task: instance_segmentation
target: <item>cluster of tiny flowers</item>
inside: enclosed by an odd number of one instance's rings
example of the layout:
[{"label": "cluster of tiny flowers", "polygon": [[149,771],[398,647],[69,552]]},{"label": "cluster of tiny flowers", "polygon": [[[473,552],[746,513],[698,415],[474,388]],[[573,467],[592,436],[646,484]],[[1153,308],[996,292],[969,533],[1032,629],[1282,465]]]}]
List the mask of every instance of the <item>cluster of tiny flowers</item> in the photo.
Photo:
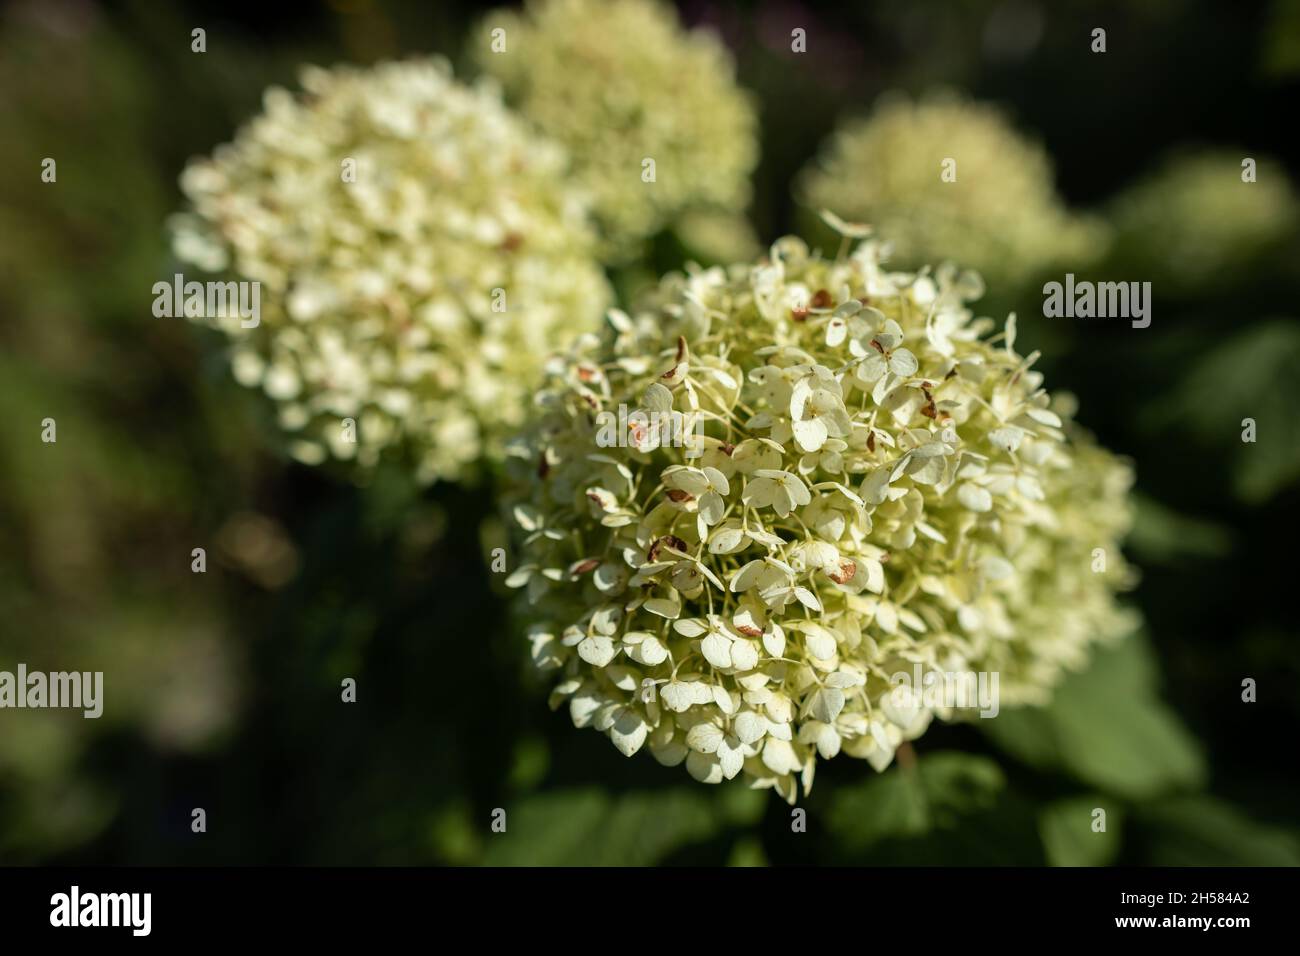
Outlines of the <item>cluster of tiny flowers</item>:
[{"label": "cluster of tiny flowers", "polygon": [[1254,182],[1243,181],[1243,153],[1198,152],[1176,155],[1149,176],[1114,199],[1109,207],[1116,235],[1116,255],[1128,266],[1162,286],[1194,294],[1227,281],[1294,230],[1298,218],[1295,194],[1284,168],[1274,161],[1261,158],[1256,165]]},{"label": "cluster of tiny flowers", "polygon": [[830,208],[850,219],[869,223],[894,243],[894,257],[900,264],[915,268],[942,253],[981,273],[994,289],[1006,293],[1063,261],[1077,267],[1105,249],[1105,230],[1099,221],[1070,213],[1055,192],[1051,163],[1044,149],[1020,135],[997,108],[942,91],[915,102],[899,95],[882,97],[870,117],[839,128],[798,180],[801,197],[811,209]]},{"label": "cluster of tiny flowers", "polygon": [[[749,175],[757,160],[755,108],[734,80],[734,65],[722,44],[704,31],[683,31],[671,7],[656,0],[539,0],[519,15],[502,11],[487,17],[479,32],[475,56],[482,67],[501,81],[509,101],[548,135],[567,147],[575,162],[577,176],[590,193],[609,259],[622,259],[634,253],[638,242],[671,224],[681,214],[693,208],[744,209],[750,197]],[[504,49],[492,46],[492,32],[503,29]],[[648,160],[654,163],[654,181],[647,182]]]},{"label": "cluster of tiny flowers", "polygon": [[504,436],[520,424],[546,354],[598,323],[608,303],[608,287],[593,254],[595,242],[583,200],[563,187],[567,160],[561,148],[540,140],[487,89],[459,85],[441,60],[422,60],[358,68],[304,69],[300,97],[275,87],[264,96],[264,111],[211,156],[191,163],[181,177],[192,210],[175,217],[173,243],[178,258],[200,268],[260,283],[261,322],[247,329],[238,317],[207,317],[231,337],[234,375],[275,399],[295,457],[312,465],[333,456],[370,468],[390,449],[400,449],[423,482],[463,477],[472,462],[499,452]]},{"label": "cluster of tiny flowers", "polygon": [[869,239],[833,262],[810,253],[801,239],[785,238],[760,263],[668,275],[633,316],[612,310],[605,335],[584,335],[568,356],[551,360],[535,420],[508,452],[516,484],[509,506],[520,537],[521,563],[508,582],[527,591],[537,621],[530,633],[534,662],[558,673],[551,706],[567,705],[575,725],[604,731],[625,755],[646,747],[666,766],[682,763],[696,780],[714,783],[740,775],[791,800],[811,785],[817,759],[845,752],[883,770],[901,743],[922,734],[933,718],[958,719],[974,713],[924,695],[922,688],[934,673],[998,672],[1001,704],[1042,703],[1065,671],[1085,663],[1091,644],[1124,635],[1135,623],[1114,597],[1130,576],[1117,547],[1129,524],[1129,468],[1069,423],[1069,398],[1046,393],[1032,355],[1016,353],[1014,316],[999,330],[964,305],[983,291],[979,276],[952,268],[903,274],[882,267],[882,245]]}]

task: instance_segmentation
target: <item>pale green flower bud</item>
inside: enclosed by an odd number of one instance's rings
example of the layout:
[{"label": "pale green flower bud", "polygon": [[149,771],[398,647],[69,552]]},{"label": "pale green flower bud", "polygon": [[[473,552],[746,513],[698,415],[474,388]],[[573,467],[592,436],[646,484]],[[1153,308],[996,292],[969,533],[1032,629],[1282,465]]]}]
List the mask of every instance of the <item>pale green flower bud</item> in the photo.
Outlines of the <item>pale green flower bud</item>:
[{"label": "pale green flower bud", "polygon": [[1021,135],[997,108],[946,91],[913,101],[895,93],[881,98],[867,119],[847,123],[837,130],[799,179],[797,194],[812,214],[829,208],[847,219],[870,224],[895,245],[889,261],[911,269],[946,256],[980,272],[995,290],[1004,293],[1063,263],[1079,270],[1105,251],[1106,230],[1099,221],[1070,213],[1056,194],[1050,158],[1040,146]]},{"label": "pale green flower bud", "polygon": [[174,252],[185,262],[260,283],[261,320],[250,329],[237,319],[208,319],[231,336],[234,372],[242,383],[261,388],[279,404],[281,425],[293,434],[290,451],[304,462],[351,458],[364,470],[385,454],[403,455],[422,481],[462,478],[481,457],[499,454],[502,435],[519,425],[546,354],[597,322],[608,301],[608,287],[597,263],[585,204],[565,184],[567,161],[561,148],[540,139],[507,111],[492,91],[458,84],[443,61],[387,63],[373,68],[304,69],[299,97],[279,88],[267,91],[264,111],[210,157],[192,162],[181,179],[193,209],[175,220]]},{"label": "pale green flower bud", "polygon": [[474,55],[479,65],[501,81],[509,101],[546,134],[569,148],[578,180],[589,190],[605,243],[605,255],[617,260],[631,256],[639,242],[670,225],[685,211],[704,209],[740,211],[749,203],[749,176],[757,161],[756,116],[751,102],[734,81],[734,66],[724,46],[708,32],[682,30],[672,7],[657,0],[542,0],[527,5],[523,14],[501,11],[488,15],[474,35]]},{"label": "pale green flower bud", "polygon": [[[835,262],[811,255],[801,240],[786,237],[760,263],[667,276],[633,317],[614,310],[605,337],[585,336],[567,358],[552,360],[535,422],[512,447],[522,562],[508,583],[526,589],[539,620],[530,637],[537,666],[558,672],[552,705],[567,705],[576,726],[600,729],[627,755],[646,747],[664,764],[683,763],[696,779],[714,783],[741,775],[792,800],[811,783],[816,761],[844,752],[884,769],[901,743],[922,734],[931,720],[971,717],[978,709],[1044,701],[1065,670],[1082,666],[1093,643],[1122,636],[1134,625],[1114,595],[1131,578],[1117,543],[1129,526],[1129,468],[1069,422],[1070,401],[1046,393],[1034,360],[1015,351],[1014,318],[1001,331],[964,305],[983,289],[977,276],[947,267],[917,274],[890,273],[881,263],[881,244],[869,240]],[[924,691],[931,674],[998,674],[997,702],[955,701]]]}]

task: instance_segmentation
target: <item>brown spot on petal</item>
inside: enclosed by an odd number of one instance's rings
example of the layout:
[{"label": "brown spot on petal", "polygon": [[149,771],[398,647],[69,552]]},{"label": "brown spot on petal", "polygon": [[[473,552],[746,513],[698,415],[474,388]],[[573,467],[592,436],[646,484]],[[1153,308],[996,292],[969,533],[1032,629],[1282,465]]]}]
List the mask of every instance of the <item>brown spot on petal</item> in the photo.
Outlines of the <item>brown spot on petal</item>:
[{"label": "brown spot on petal", "polygon": [[666,493],[668,498],[675,503],[681,503],[694,500],[692,495],[685,491],[680,489],[669,489]]},{"label": "brown spot on petal", "polygon": [[791,317],[794,322],[805,322],[810,310],[806,307],[797,307],[791,309]]},{"label": "brown spot on petal", "polygon": [[599,558],[588,558],[575,563],[570,567],[569,571],[571,576],[576,576],[590,572],[599,566],[601,562]]},{"label": "brown spot on petal", "polygon": [[736,629],[741,633],[751,637],[761,637],[763,633],[761,629],[753,625],[737,625]]},{"label": "brown spot on petal", "polygon": [[513,231],[506,234],[499,248],[504,251],[511,252],[515,251],[521,247],[524,241],[522,234]]},{"label": "brown spot on petal", "polygon": [[658,538],[653,542],[647,553],[647,561],[653,562],[657,560],[661,550],[665,547],[670,547],[682,553],[687,553],[687,546],[685,541],[673,535],[666,535]]},{"label": "brown spot on petal", "polygon": [[735,452],[735,445],[725,442],[720,445],[721,452],[729,457]]},{"label": "brown spot on petal", "polygon": [[813,309],[825,309],[830,307],[833,301],[832,297],[828,290],[824,289],[819,289],[813,296],[810,304]]},{"label": "brown spot on petal", "polygon": [[828,575],[835,583],[841,584],[845,584],[854,578],[857,572],[857,563],[849,559],[845,559],[840,562],[837,570],[834,572],[827,571]]},{"label": "brown spot on petal", "polygon": [[677,342],[676,362],[681,363],[686,353],[687,345],[686,339],[683,336],[679,336]]},{"label": "brown spot on petal", "polygon": [[874,338],[870,340],[869,344],[877,350],[882,355],[886,354],[883,346]]},{"label": "brown spot on petal", "polygon": [[868,435],[867,444],[868,450],[874,453],[876,449],[876,443],[874,435],[874,430],[870,430]]}]

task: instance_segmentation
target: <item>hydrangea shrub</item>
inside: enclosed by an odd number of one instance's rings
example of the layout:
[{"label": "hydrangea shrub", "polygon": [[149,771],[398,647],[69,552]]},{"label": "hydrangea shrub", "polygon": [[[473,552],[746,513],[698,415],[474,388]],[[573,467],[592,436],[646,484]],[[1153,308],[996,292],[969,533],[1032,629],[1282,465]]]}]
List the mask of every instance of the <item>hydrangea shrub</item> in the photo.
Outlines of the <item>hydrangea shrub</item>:
[{"label": "hydrangea shrub", "polygon": [[983,288],[973,272],[889,272],[873,239],[833,261],[811,253],[801,239],[784,238],[758,263],[669,275],[633,315],[612,311],[605,335],[584,335],[568,356],[550,362],[535,421],[510,448],[517,484],[511,508],[523,559],[508,583],[526,590],[537,622],[530,633],[534,662],[556,676],[551,705],[567,707],[576,726],[597,728],[628,756],[642,749],[710,784],[743,775],[753,786],[775,788],[790,801],[811,784],[817,761],[845,752],[883,770],[902,742],[922,734],[932,719],[964,716],[893,679],[899,673],[997,672],[1003,705],[1043,703],[1064,671],[1085,664],[1091,644],[1123,636],[1134,623],[1114,598],[1130,576],[1117,544],[1129,525],[1129,468],[1071,423],[1069,397],[1049,395],[1031,355],[1017,353],[1014,316],[1000,330],[966,306]]},{"label": "hydrangea shrub", "polygon": [[1019,133],[999,108],[945,90],[914,100],[896,93],[881,98],[868,118],[847,122],[837,129],[799,178],[797,191],[810,210],[829,208],[849,219],[869,223],[894,243],[894,260],[914,268],[945,255],[979,272],[997,292],[1005,292],[1062,263],[1078,269],[1092,261],[1105,248],[1106,230],[1100,221],[1070,212],[1056,193],[1051,159],[1042,147]]},{"label": "hydrangea shrub", "polygon": [[461,478],[482,455],[498,456],[504,434],[520,424],[545,355],[584,329],[595,328],[608,302],[607,284],[593,256],[594,240],[584,202],[565,186],[566,156],[507,111],[494,91],[459,84],[441,60],[415,60],[370,68],[304,69],[300,96],[275,87],[265,94],[264,111],[240,130],[233,142],[188,165],[181,180],[192,209],[175,220],[173,245],[179,259],[198,268],[260,284],[261,324],[245,329],[238,318],[207,317],[230,336],[234,375],[277,401],[280,424],[294,435],[291,452],[306,463],[348,458],[364,470],[386,453],[407,454],[421,481]]},{"label": "hydrangea shrub", "polygon": [[[657,0],[540,0],[528,3],[522,13],[499,11],[488,16],[479,30],[475,54],[479,66],[502,82],[508,100],[547,135],[569,148],[578,181],[589,191],[608,257],[617,261],[635,255],[638,243],[692,210],[740,211],[750,197],[749,177],[758,157],[755,107],[735,82],[734,65],[726,48],[708,32],[683,30],[672,7]],[[492,44],[492,32],[499,30],[504,46]],[[649,181],[647,161],[653,161],[653,179]]]},{"label": "hydrangea shrub", "polygon": [[1116,235],[1115,260],[1137,274],[1147,276],[1162,289],[1185,295],[1200,294],[1213,287],[1225,285],[1242,276],[1293,233],[1299,218],[1294,189],[1283,167],[1272,158],[1256,158],[1253,181],[1243,180],[1245,151],[1207,150],[1173,155],[1159,167],[1110,201],[1108,209]]}]

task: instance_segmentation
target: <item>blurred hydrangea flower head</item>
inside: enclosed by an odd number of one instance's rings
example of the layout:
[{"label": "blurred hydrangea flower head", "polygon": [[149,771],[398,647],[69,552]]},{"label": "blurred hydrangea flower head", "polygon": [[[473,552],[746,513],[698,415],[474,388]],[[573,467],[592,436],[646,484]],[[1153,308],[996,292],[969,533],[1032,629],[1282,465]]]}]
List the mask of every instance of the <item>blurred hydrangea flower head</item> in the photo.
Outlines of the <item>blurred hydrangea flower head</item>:
[{"label": "blurred hydrangea flower head", "polygon": [[894,243],[894,261],[911,269],[944,255],[980,272],[995,289],[1004,293],[1062,262],[1078,268],[1105,252],[1105,228],[1097,221],[1070,213],[1055,192],[1051,162],[1044,149],[1021,135],[995,106],[971,101],[953,92],[938,92],[916,101],[897,94],[882,96],[870,117],[841,126],[799,178],[799,197],[812,209],[832,208],[847,218],[869,223]]},{"label": "blurred hydrangea flower head", "polygon": [[[734,81],[734,65],[722,44],[707,32],[682,30],[671,7],[656,0],[542,0],[528,4],[523,15],[502,11],[488,16],[479,30],[475,55],[481,67],[502,81],[508,100],[548,135],[568,147],[581,182],[590,192],[609,258],[621,259],[635,251],[635,243],[669,225],[686,210],[706,207],[738,212],[749,203],[748,177],[757,160],[756,121],[753,105]],[[504,50],[493,52],[493,30],[504,30]],[[644,182],[647,159],[654,162],[654,182]]]},{"label": "blurred hydrangea flower head", "polygon": [[232,338],[234,372],[241,383],[260,387],[279,404],[280,423],[295,435],[291,452],[309,464],[333,457],[372,467],[386,449],[402,445],[423,481],[463,477],[469,465],[500,446],[502,434],[519,423],[545,354],[578,331],[596,326],[608,300],[604,276],[592,256],[594,241],[583,201],[563,188],[566,159],[561,148],[541,140],[506,110],[494,92],[457,83],[443,61],[387,63],[374,68],[304,69],[300,96],[275,87],[266,93],[263,112],[211,156],[190,163],[181,180],[193,210],[176,218],[173,247],[180,259],[201,268],[260,282],[261,324],[246,330],[236,318],[212,320]]},{"label": "blurred hydrangea flower head", "polygon": [[1253,182],[1242,181],[1245,152],[1208,151],[1179,154],[1110,202],[1110,213],[1116,235],[1115,256],[1126,265],[1162,285],[1193,294],[1228,280],[1291,233],[1297,222],[1296,196],[1284,169],[1272,159],[1258,158]]},{"label": "blurred hydrangea flower head", "polygon": [[1117,546],[1129,523],[1129,468],[1071,424],[1069,398],[1048,396],[1032,355],[1016,352],[1014,316],[1001,331],[965,306],[982,291],[978,276],[951,268],[903,275],[881,267],[881,244],[869,239],[833,262],[811,254],[801,240],[786,237],[758,263],[667,276],[634,317],[613,310],[605,336],[585,335],[567,358],[553,358],[535,422],[510,449],[518,495],[511,504],[522,542],[522,562],[508,583],[527,590],[539,622],[530,633],[535,664],[558,673],[551,705],[567,705],[575,725],[604,731],[625,755],[646,747],[665,765],[681,764],[699,781],[717,782],[743,774],[754,787],[774,787],[789,800],[811,785],[816,761],[844,752],[884,769],[901,743],[922,734],[932,719],[973,715],[923,693],[931,673],[998,672],[1001,705],[1043,703],[1064,671],[1084,665],[1092,643],[1124,635],[1134,623],[1114,598],[1130,576]]}]

